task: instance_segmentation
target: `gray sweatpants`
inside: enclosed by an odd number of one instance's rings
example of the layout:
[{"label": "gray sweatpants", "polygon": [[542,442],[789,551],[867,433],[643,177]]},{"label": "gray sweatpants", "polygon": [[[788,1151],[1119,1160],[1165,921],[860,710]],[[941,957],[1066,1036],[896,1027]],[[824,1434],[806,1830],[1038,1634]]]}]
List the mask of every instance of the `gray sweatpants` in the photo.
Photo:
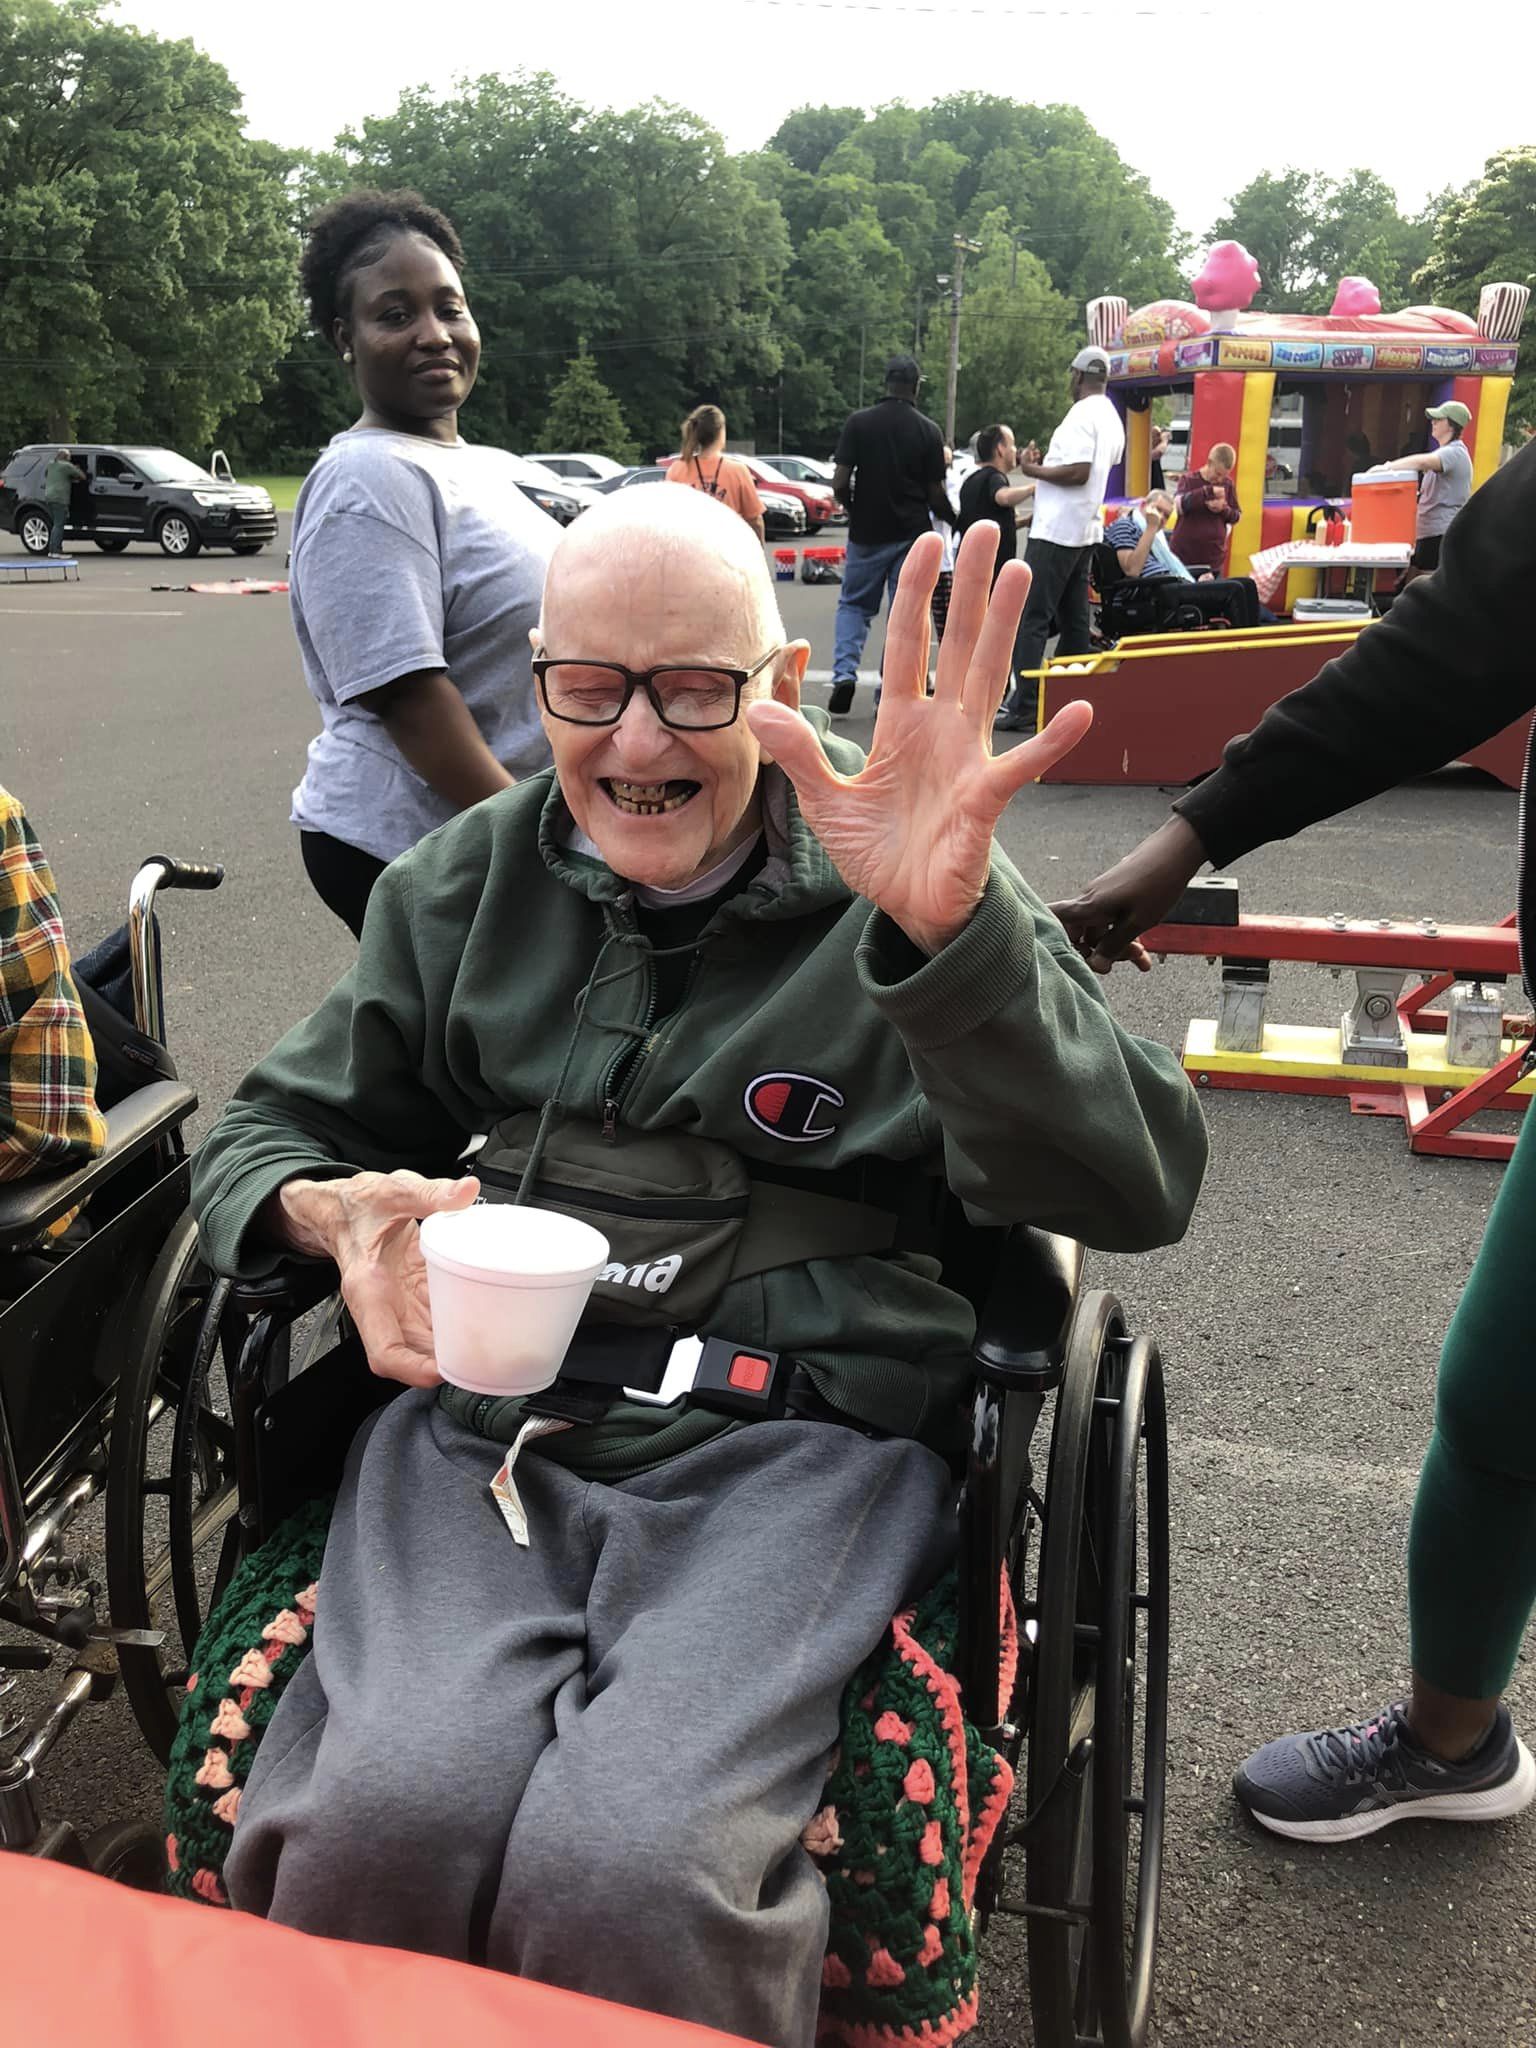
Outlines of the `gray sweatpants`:
[{"label": "gray sweatpants", "polygon": [[621,1483],[585,1482],[528,1449],[516,1468],[533,1542],[519,1549],[487,1489],[501,1452],[444,1415],[429,1392],[404,1393],[365,1427],[352,1451],[324,1557],[313,1649],[274,1713],[245,1792],[225,1876],[235,1906],[314,1932],[461,1958],[791,2048],[811,2048],[827,1919],[825,1887],[797,1838],[817,1806],[847,1681],[903,1603],[941,1573],[952,1551],[953,1489],[943,1461],[924,1448],[820,1423],[758,1423]]}]

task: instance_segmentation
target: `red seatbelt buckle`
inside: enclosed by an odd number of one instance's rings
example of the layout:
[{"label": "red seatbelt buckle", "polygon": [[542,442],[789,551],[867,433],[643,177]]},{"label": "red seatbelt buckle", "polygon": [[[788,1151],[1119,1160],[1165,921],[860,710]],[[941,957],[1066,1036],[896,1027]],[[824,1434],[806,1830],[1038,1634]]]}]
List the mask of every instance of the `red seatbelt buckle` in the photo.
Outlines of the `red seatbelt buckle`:
[{"label": "red seatbelt buckle", "polygon": [[695,1402],[720,1412],[750,1419],[775,1418],[784,1412],[784,1393],[789,1374],[774,1351],[739,1344],[716,1337],[706,1337],[703,1343],[690,1395]]}]

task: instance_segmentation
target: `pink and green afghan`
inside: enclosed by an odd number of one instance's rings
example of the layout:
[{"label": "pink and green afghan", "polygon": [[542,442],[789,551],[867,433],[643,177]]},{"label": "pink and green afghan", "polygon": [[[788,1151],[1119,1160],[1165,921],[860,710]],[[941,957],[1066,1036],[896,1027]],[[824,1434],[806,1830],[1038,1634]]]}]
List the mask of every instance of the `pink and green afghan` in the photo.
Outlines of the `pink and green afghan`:
[{"label": "pink and green afghan", "polygon": [[[818,2039],[863,2048],[943,2048],[973,2027],[977,2014],[977,1953],[971,1912],[978,1873],[1012,1792],[1012,1770],[964,1721],[953,1671],[958,1624],[956,1580],[953,1573],[892,1622],[890,1635],[855,1676],[844,1699],[842,1739],[819,1808],[801,1839],[825,1875],[831,1906]],[[199,1640],[171,1761],[166,1800],[168,1888],[179,1896],[225,1907],[222,1868],[256,1749],[284,1688],[309,1651],[331,1502],[325,1498],[291,1518],[239,1568]],[[1005,1583],[1002,1594],[1005,1653],[1000,1692],[1006,1702],[1012,1690],[1017,1641]]]}]

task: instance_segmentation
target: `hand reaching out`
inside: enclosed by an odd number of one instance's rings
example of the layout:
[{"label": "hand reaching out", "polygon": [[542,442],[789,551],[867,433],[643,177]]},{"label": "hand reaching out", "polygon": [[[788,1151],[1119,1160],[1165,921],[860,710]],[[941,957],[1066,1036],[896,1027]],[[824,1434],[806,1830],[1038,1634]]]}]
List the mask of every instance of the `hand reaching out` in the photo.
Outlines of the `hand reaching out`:
[{"label": "hand reaching out", "polygon": [[988,596],[998,536],[993,522],[980,522],[965,535],[957,560],[933,697],[927,696],[930,602],[943,552],[936,534],[919,538],[906,558],[888,628],[882,697],[868,762],[856,776],[842,776],[831,766],[813,729],[786,705],[758,701],[747,710],[749,726],[794,783],[802,813],[851,889],[884,911],[921,950],[933,955],[960,933],[974,912],[988,879],[993,834],[999,817],[1017,791],[1073,748],[1092,722],[1091,706],[1078,702],[1064,708],[1038,736],[997,757],[992,752],[992,722],[1009,680],[1013,641],[1031,578],[1027,566],[1007,563]]}]

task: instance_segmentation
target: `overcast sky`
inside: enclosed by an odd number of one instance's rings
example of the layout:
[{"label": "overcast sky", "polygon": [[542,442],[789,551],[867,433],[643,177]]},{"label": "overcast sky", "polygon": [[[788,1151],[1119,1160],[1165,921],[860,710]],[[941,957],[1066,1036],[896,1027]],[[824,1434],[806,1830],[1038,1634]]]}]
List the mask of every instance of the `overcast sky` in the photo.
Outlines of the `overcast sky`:
[{"label": "overcast sky", "polygon": [[1362,164],[1393,183],[1405,208],[1476,175],[1490,151],[1531,139],[1536,10],[1525,0],[1501,10],[1401,4],[1360,9],[1224,0],[1205,6],[1034,8],[1000,0],[571,0],[268,0],[256,10],[192,0],[121,0],[118,18],[166,37],[189,37],[228,68],[243,93],[250,132],[284,143],[323,148],[349,123],[392,109],[402,89],[490,71],[547,70],[583,102],[620,106],[659,96],[695,107],[738,149],[760,147],[789,110],[806,102],[876,106],[896,98],[919,104],[948,91],[985,90],[1028,101],[1074,103],[1160,188],[1190,232],[1203,235],[1229,195],[1260,171],[1294,164],[1337,172]]}]

